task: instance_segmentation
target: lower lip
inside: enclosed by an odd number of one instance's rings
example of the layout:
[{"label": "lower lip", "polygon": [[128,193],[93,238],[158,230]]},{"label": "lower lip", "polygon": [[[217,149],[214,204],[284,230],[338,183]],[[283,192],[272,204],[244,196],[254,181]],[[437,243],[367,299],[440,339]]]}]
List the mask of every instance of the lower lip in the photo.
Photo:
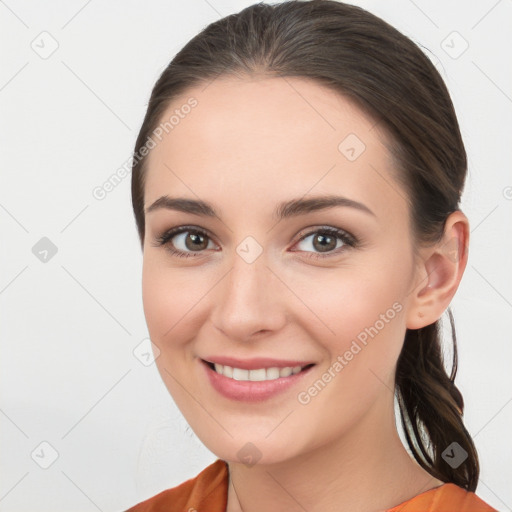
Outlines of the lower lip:
[{"label": "lower lip", "polygon": [[267,381],[240,381],[223,376],[212,369],[205,362],[201,361],[202,366],[204,367],[211,384],[213,388],[226,398],[239,401],[258,402],[266,400],[274,396],[287,390],[298,382],[314,367],[312,366],[296,374]]}]

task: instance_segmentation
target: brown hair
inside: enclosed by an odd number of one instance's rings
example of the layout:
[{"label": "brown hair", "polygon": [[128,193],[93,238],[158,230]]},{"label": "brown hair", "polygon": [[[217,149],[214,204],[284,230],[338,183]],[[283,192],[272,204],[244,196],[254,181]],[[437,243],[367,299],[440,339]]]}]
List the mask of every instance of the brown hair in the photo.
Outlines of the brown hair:
[{"label": "brown hair", "polygon": [[[415,238],[420,243],[436,242],[441,239],[446,218],[458,208],[467,170],[466,154],[450,95],[436,68],[415,43],[380,18],[358,7],[331,0],[293,0],[274,5],[258,3],[210,24],[183,47],[162,73],[154,86],[143,123],[135,145],[135,154],[138,155],[173,100],[193,86],[207,83],[222,75],[260,75],[309,78],[329,87],[351,100],[381,125],[392,141],[389,148],[395,160],[400,182],[407,192]],[[416,330],[407,329],[403,347],[397,363],[395,389],[407,443],[417,462],[433,476],[445,482],[451,482],[471,491],[476,491],[479,474],[478,456],[473,441],[462,420],[463,398],[454,381],[457,369],[457,347],[452,314],[448,311],[453,335],[453,355],[451,375],[447,375],[442,354],[440,321]],[[146,157],[134,159],[132,170],[132,204],[142,247],[144,242],[144,190]],[[455,468],[442,456],[454,441],[467,452],[467,458]]]}]

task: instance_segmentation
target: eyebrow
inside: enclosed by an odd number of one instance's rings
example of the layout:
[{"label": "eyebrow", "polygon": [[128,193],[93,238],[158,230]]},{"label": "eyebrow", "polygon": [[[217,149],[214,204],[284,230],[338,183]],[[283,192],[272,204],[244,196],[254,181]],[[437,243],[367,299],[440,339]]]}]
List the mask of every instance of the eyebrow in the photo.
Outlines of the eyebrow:
[{"label": "eyebrow", "polygon": [[[306,199],[302,198],[297,198],[280,203],[274,211],[273,217],[279,220],[335,207],[350,207],[366,213],[375,216],[374,212],[362,203],[345,197],[333,195],[325,195]],[[159,198],[148,207],[144,212],[147,213],[162,209],[178,211],[202,216],[213,217],[218,217],[217,213],[211,204],[201,200],[176,197],[171,197],[164,195]]]}]

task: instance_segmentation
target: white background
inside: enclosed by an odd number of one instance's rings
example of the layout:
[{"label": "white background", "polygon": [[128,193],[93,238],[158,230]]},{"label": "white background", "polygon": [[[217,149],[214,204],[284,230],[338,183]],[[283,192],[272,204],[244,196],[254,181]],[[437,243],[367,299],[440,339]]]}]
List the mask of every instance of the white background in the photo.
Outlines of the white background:
[{"label": "white background", "polygon": [[[129,175],[101,202],[91,195],[130,157],[153,84],[176,52],[207,24],[250,5],[250,1],[203,0],[177,1],[77,1],[23,2],[8,0],[0,3],[1,60],[0,77],[1,160],[0,217],[2,227],[0,288],[1,378],[0,434],[1,438],[0,511],[119,511],[197,474],[216,458],[192,434],[163,386],[154,364],[146,367],[132,353],[147,335],[141,300],[141,253],[131,208]],[[511,159],[512,81],[510,63],[512,3],[507,0],[470,2],[411,0],[380,2],[376,0],[355,2],[382,17],[421,45],[440,70],[452,94],[469,157],[469,175],[462,206],[472,225],[469,265],[453,305],[459,343],[460,365],[457,381],[466,401],[465,420],[481,456],[481,478],[477,493],[500,511],[512,510],[511,374],[512,272],[510,267],[512,203]],[[44,264],[31,251],[42,237],[48,237],[59,251]],[[44,60],[30,45],[50,48],[51,38],[39,35],[46,30],[58,43],[57,51]],[[470,45],[458,58],[452,58],[465,44],[455,31]],[[47,470],[39,467],[52,461],[53,449],[59,456]]]}]

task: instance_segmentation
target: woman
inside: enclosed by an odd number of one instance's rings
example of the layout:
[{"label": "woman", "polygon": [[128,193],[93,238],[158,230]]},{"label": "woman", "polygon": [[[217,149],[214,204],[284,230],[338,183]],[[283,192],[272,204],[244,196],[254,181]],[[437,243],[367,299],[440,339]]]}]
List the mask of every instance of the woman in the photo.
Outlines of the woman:
[{"label": "woman", "polygon": [[[479,474],[478,455],[462,419],[463,399],[454,382],[457,364],[455,336],[452,373],[447,375],[442,359],[440,321],[458,287],[468,259],[469,223],[459,206],[467,168],[465,151],[449,93],[434,66],[414,43],[382,20],[357,7],[327,0],[254,5],[209,25],[177,54],[155,85],[136,144],[132,180],[132,201],[143,252],[143,303],[150,336],[159,353],[156,361],[163,380],[193,431],[219,459],[194,478],[133,507],[130,511],[278,511],[285,510],[416,511],[490,511],[494,510],[475,495]],[[395,393],[409,451],[405,449],[397,433],[394,411]]]}]

